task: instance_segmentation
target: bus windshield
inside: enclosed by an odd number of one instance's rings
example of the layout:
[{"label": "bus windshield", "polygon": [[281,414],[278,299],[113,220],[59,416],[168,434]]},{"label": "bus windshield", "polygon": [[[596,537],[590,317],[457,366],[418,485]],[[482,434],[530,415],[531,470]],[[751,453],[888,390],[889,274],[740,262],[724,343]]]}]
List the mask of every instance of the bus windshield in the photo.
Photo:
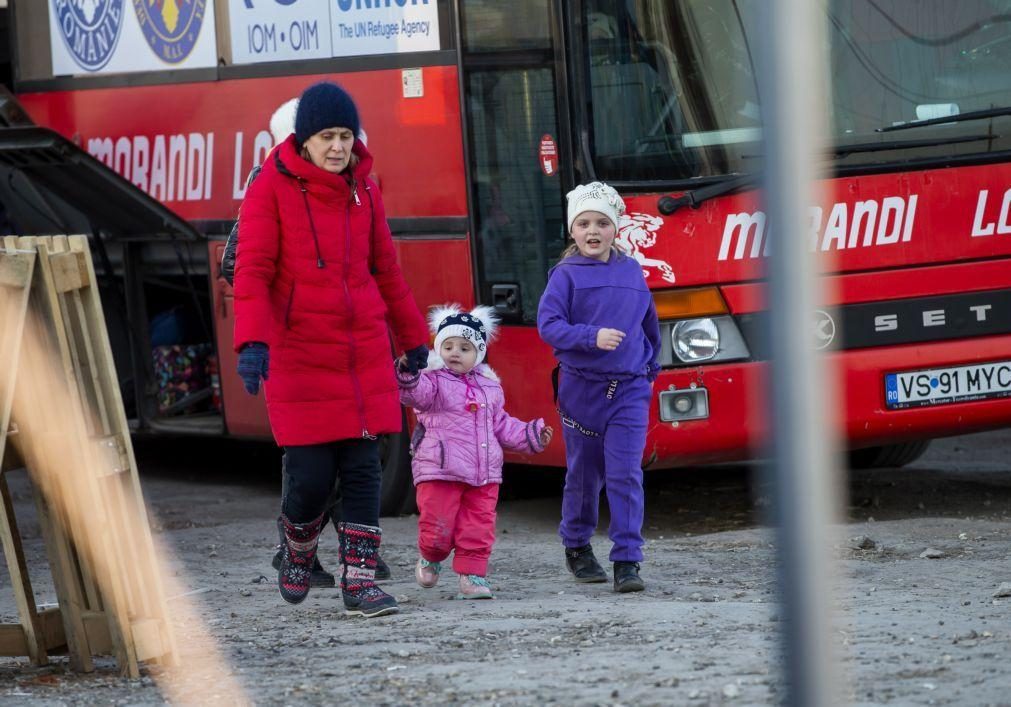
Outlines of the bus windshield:
[{"label": "bus windshield", "polygon": [[[598,177],[613,181],[671,181],[755,172],[761,155],[760,108],[754,61],[762,0],[588,0],[584,17],[592,156]],[[1011,93],[1011,0],[827,0],[828,60],[833,79],[827,105],[829,150],[836,164],[844,167],[1011,150],[1011,117],[928,125],[901,132],[878,132],[878,128],[1010,105]]]}]

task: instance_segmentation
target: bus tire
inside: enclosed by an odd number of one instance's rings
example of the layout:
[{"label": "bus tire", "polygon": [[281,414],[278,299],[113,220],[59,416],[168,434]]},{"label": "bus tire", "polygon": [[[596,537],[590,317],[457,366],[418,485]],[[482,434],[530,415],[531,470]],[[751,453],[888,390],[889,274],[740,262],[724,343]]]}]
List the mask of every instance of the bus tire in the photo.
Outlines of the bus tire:
[{"label": "bus tire", "polygon": [[414,489],[411,469],[410,442],[407,426],[406,411],[402,411],[402,432],[384,435],[380,439],[380,455],[382,466],[382,475],[380,495],[380,516],[393,516],[412,512],[415,506]]},{"label": "bus tire", "polygon": [[853,450],[849,454],[849,460],[850,468],[857,469],[894,468],[906,466],[921,457],[929,447],[931,440],[921,440],[890,445]]}]

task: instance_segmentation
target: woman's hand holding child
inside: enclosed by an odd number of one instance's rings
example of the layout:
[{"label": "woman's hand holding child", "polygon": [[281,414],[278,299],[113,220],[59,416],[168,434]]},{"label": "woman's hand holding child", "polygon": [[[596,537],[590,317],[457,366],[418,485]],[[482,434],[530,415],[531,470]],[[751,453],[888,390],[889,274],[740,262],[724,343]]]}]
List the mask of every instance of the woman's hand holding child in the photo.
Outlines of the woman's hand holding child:
[{"label": "woman's hand holding child", "polygon": [[616,350],[621,343],[625,336],[625,333],[619,330],[608,328],[601,328],[597,334],[596,342],[597,348],[607,351],[611,351]]},{"label": "woman's hand holding child", "polygon": [[398,370],[415,375],[422,369],[427,368],[428,362],[429,350],[426,345],[421,345],[407,352],[398,359]]}]

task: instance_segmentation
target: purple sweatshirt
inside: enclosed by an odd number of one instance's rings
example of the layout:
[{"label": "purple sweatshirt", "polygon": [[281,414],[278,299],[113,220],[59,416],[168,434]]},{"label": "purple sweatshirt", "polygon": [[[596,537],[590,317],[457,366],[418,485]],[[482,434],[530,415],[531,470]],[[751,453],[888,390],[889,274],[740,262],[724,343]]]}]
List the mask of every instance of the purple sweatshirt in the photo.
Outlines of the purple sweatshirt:
[{"label": "purple sweatshirt", "polygon": [[[658,359],[661,347],[658,320],[653,298],[645,282],[641,267],[635,259],[613,252],[607,263],[577,254],[563,259],[550,271],[547,286],[540,300],[537,320],[540,337],[551,346],[563,369],[573,369],[584,376],[601,379],[624,378],[643,375],[653,381],[660,369]],[[626,336],[615,351],[605,351],[596,347],[597,332],[602,328],[613,328],[624,332]]]}]

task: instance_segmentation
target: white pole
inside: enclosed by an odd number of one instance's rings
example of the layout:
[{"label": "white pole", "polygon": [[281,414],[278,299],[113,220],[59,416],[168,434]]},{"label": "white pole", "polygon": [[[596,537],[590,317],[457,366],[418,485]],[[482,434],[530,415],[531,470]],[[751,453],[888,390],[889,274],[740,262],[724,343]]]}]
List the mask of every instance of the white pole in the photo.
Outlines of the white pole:
[{"label": "white pole", "polygon": [[833,648],[835,637],[831,622],[832,556],[829,527],[837,519],[835,487],[838,476],[835,450],[825,413],[836,408],[822,357],[815,354],[813,328],[816,297],[816,269],[810,247],[809,207],[821,202],[814,183],[818,146],[825,144],[827,80],[824,2],[808,0],[766,0],[760,29],[759,76],[765,143],[764,206],[772,238],[768,277],[770,306],[771,384],[770,417],[775,460],[768,473],[772,482],[779,558],[779,586],[782,605],[785,682],[784,704],[813,707],[842,703]]}]

